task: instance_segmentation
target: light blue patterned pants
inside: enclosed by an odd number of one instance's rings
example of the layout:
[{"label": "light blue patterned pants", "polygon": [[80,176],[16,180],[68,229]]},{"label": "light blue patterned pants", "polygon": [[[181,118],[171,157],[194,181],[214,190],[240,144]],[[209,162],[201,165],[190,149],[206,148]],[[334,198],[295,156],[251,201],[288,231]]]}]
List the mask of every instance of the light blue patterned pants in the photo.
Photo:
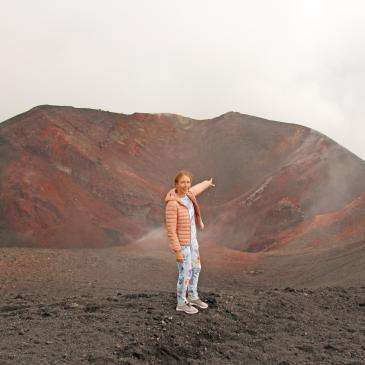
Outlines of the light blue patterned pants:
[{"label": "light blue patterned pants", "polygon": [[177,293],[177,300],[178,304],[182,304],[187,301],[186,296],[186,291],[191,299],[197,299],[199,298],[197,290],[197,286],[201,267],[199,251],[199,245],[197,240],[193,240],[191,245],[182,245],[181,249],[184,256],[184,262],[177,262],[178,270]]}]

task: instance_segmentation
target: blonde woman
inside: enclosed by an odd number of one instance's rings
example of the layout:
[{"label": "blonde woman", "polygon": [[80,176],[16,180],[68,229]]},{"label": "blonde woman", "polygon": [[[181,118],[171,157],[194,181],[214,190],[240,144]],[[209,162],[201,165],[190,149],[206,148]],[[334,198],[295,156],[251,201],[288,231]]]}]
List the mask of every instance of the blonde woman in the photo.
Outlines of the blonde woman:
[{"label": "blonde woman", "polygon": [[[175,253],[178,269],[177,294],[177,303],[176,310],[191,314],[196,314],[199,310],[193,306],[205,309],[209,306],[199,298],[197,287],[201,267],[199,251],[199,245],[196,234],[197,225],[202,231],[204,228],[204,224],[202,220],[200,209],[196,197],[209,187],[214,187],[212,179],[203,181],[191,187],[193,175],[188,171],[182,170],[175,177],[175,187],[169,190],[165,198],[165,223],[171,251]],[[188,291],[188,296],[185,295]]]}]

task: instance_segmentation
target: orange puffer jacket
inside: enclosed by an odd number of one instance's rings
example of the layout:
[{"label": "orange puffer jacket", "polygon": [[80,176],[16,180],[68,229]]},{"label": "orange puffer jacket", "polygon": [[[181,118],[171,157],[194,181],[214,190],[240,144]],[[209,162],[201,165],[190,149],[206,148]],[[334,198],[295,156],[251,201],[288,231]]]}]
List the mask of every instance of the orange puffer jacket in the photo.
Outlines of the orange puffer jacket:
[{"label": "orange puffer jacket", "polygon": [[[191,238],[191,229],[189,212],[187,208],[178,196],[175,188],[170,189],[165,198],[165,225],[169,242],[169,246],[172,251],[176,252],[180,250],[182,245],[189,245]],[[203,223],[199,205],[196,199],[197,196],[210,186],[210,180],[205,180],[191,187],[186,194],[192,201],[195,212],[195,221],[197,226],[203,229]]]}]

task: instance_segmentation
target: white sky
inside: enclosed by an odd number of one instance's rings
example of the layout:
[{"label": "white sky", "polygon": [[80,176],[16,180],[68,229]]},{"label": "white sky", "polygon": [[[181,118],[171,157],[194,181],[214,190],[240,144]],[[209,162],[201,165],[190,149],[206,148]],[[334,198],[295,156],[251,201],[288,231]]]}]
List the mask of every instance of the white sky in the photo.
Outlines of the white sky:
[{"label": "white sky", "polygon": [[335,1],[307,0],[205,1],[141,0],[97,1],[91,0],[33,1],[3,0],[0,18],[1,122],[40,104],[66,105],[94,108],[129,114],[134,112],[163,113],[175,113],[198,119],[212,118],[231,110],[270,119],[305,125],[322,132],[365,160],[365,2],[361,0]]}]

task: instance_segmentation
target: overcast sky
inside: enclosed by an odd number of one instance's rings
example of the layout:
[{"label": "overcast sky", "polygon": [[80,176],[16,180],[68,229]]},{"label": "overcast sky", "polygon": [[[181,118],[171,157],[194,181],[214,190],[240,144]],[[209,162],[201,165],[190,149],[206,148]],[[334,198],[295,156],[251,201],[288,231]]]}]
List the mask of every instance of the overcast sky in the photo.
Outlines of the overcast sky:
[{"label": "overcast sky", "polygon": [[324,133],[365,160],[365,3],[361,0],[336,1],[306,0],[245,1],[183,0],[141,0],[95,1],[91,0],[33,1],[3,0],[0,18],[1,122],[40,104],[67,105],[100,109],[129,114],[134,112],[163,113],[175,113],[198,119],[212,118],[231,110],[260,117],[308,126]]}]

